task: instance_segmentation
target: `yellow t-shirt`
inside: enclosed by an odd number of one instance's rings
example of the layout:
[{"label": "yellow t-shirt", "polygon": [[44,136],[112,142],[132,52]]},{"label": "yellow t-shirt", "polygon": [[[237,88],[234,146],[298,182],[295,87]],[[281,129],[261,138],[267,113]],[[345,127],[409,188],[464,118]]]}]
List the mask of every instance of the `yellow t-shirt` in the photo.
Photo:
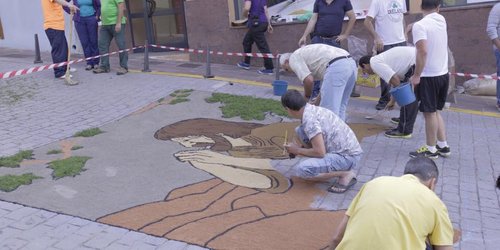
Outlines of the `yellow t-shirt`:
[{"label": "yellow t-shirt", "polygon": [[421,184],[415,175],[405,175],[400,177],[385,176],[377,178],[365,184],[354,199],[346,213],[349,218],[344,236],[336,250],[349,249],[379,249],[388,250],[415,249],[420,250],[425,248],[425,241],[428,236],[432,245],[453,245],[453,228],[446,207],[433,191]]},{"label": "yellow t-shirt", "polygon": [[60,30],[64,30],[65,26],[64,22],[64,18],[63,9],[61,5],[57,3],[53,0],[41,0],[42,9],[44,18],[44,30],[51,28],[51,29]]}]

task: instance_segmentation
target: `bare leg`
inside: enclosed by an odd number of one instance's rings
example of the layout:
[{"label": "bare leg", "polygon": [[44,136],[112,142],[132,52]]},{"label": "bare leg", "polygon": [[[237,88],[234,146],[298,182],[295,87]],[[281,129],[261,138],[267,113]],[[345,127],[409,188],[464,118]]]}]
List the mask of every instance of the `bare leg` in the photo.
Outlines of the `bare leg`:
[{"label": "bare leg", "polygon": [[343,185],[347,185],[355,176],[355,173],[352,171],[335,171],[333,172],[320,174],[314,177],[308,178],[303,178],[304,180],[321,182],[323,181],[327,181],[333,178],[338,177],[339,177],[338,183]]},{"label": "bare leg", "polygon": [[437,139],[440,141],[446,141],[446,135],[445,124],[440,112],[440,111],[435,112],[437,113],[438,128],[437,133]]},{"label": "bare leg", "polygon": [[424,112],[425,125],[426,133],[426,144],[429,146],[435,146],[436,144],[438,129],[438,122],[437,113],[435,112]]}]

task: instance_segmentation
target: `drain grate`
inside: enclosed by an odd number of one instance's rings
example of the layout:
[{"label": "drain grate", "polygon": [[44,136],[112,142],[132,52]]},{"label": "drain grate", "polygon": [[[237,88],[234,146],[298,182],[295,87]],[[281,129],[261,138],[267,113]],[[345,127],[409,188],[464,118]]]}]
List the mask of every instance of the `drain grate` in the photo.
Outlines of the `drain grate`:
[{"label": "drain grate", "polygon": [[188,63],[185,63],[177,65],[177,67],[190,68],[196,68],[202,66],[201,64]]},{"label": "drain grate", "polygon": [[16,54],[7,54],[5,55],[1,55],[1,57],[17,58],[26,58],[33,57],[32,55]]}]

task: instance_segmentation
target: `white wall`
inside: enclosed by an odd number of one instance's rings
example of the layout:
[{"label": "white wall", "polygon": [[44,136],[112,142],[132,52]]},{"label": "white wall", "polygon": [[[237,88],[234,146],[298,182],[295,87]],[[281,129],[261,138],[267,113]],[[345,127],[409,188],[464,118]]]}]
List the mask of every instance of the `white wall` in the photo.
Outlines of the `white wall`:
[{"label": "white wall", "polygon": [[[5,39],[0,41],[0,47],[3,47],[19,49],[27,49],[34,50],[34,34],[38,34],[41,51],[50,51],[50,45],[43,28],[43,17],[40,0],[0,0],[0,15],[4,32]],[[66,30],[69,29],[69,15],[65,15],[66,19]],[[67,39],[70,33],[67,30],[66,32]],[[78,37],[75,34],[74,37]],[[78,43],[78,48],[80,47]]]}]

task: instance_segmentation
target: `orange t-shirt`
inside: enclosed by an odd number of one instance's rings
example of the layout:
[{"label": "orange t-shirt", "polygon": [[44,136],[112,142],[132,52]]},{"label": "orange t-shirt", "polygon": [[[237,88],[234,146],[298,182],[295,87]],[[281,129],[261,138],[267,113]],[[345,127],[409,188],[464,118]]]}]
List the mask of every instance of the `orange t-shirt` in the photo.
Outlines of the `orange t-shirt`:
[{"label": "orange t-shirt", "polygon": [[44,22],[44,30],[51,28],[51,29],[60,30],[64,30],[65,26],[64,15],[62,6],[54,1],[55,0],[41,0],[42,10],[43,10]]}]

